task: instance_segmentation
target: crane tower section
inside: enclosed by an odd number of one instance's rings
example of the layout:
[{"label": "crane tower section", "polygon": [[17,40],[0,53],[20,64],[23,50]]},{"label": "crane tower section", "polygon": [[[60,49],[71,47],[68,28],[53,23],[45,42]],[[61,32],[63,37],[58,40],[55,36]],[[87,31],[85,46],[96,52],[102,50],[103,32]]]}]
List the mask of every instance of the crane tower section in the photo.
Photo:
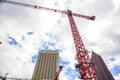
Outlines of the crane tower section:
[{"label": "crane tower section", "polygon": [[68,10],[68,16],[70,24],[73,37],[76,50],[77,53],[76,56],[78,63],[76,66],[76,69],[77,67],[81,76],[81,79],[86,80],[96,80],[96,76],[94,68],[92,63],[91,62],[90,58],[86,49],[85,48],[80,35],[76,25],[73,18],[71,11]]}]

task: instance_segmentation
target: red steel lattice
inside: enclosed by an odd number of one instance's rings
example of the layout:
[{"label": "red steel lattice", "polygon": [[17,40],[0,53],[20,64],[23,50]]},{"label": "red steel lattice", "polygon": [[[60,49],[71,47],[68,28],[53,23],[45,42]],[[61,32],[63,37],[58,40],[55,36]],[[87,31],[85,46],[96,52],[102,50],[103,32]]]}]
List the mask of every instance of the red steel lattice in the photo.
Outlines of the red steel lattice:
[{"label": "red steel lattice", "polygon": [[76,25],[73,18],[71,11],[68,10],[68,16],[70,24],[73,37],[76,50],[77,54],[76,55],[78,61],[78,65],[77,63],[76,68],[80,69],[79,70],[80,75],[81,73],[81,79],[88,80],[96,80],[96,76],[93,65],[90,60],[90,58],[86,49],[85,48],[80,35]]}]

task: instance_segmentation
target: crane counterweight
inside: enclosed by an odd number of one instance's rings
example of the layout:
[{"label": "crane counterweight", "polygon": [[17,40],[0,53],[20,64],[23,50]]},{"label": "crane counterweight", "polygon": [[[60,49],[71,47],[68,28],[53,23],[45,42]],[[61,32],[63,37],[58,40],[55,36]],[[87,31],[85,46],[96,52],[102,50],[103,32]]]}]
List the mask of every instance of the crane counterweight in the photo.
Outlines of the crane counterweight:
[{"label": "crane counterweight", "polygon": [[95,16],[93,16],[89,18],[91,19],[89,20],[95,20]]}]

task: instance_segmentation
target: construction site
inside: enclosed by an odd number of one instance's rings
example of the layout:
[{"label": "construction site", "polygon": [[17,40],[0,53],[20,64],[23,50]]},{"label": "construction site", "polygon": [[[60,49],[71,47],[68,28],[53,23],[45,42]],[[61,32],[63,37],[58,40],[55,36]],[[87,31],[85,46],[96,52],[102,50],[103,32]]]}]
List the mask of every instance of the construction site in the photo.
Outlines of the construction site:
[{"label": "construction site", "polygon": [[[69,26],[68,26],[71,30],[71,34],[74,42],[73,42],[75,47],[76,53],[72,53],[75,54],[75,58],[77,62],[74,67],[75,67],[77,73],[79,74],[78,79],[79,80],[115,80],[113,76],[109,70],[101,56],[92,50],[92,53],[90,58],[89,52],[86,48],[83,42],[84,42],[83,39],[82,39],[76,24],[76,20],[75,22],[74,17],[81,18],[86,20],[91,21],[91,24],[95,20],[97,16],[96,15],[92,16],[76,13],[75,13],[70,10],[64,11],[56,9],[44,7],[36,5],[24,3],[19,2],[15,1],[7,0],[0,0],[0,4],[8,5],[8,4],[16,6],[21,6],[23,8],[30,8],[39,10],[49,12],[47,13],[52,12],[58,14],[63,14],[67,16],[67,17],[64,18],[68,18],[69,24]],[[60,52],[56,50],[40,50],[37,57],[37,61],[36,59],[34,70],[32,74],[32,78],[30,79],[22,77],[23,78],[17,78],[13,76],[14,77],[8,77],[9,73],[9,72],[0,77],[1,80],[60,80],[59,77],[60,76],[62,71],[64,71],[64,66],[60,64],[59,60],[59,56]],[[4,44],[1,40],[0,45],[0,46]],[[30,33],[28,34],[32,34],[34,33]],[[18,60],[20,59],[18,58],[17,58]]]}]

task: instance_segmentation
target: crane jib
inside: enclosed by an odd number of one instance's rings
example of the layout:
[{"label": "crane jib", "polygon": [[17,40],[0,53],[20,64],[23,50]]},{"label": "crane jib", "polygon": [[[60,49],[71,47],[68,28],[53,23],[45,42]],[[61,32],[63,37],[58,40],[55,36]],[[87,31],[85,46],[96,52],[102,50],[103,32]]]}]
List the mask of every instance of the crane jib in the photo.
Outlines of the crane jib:
[{"label": "crane jib", "polygon": [[[66,14],[67,15],[70,10],[65,11],[54,9],[43,7],[35,5],[27,4],[13,1],[5,0],[0,0],[0,2],[11,4],[22,6],[29,7],[29,8],[33,8],[43,10],[55,12],[63,14]],[[71,10],[71,14],[74,16],[86,19],[91,20],[95,20],[95,16],[87,16],[74,13],[73,14]]]}]

